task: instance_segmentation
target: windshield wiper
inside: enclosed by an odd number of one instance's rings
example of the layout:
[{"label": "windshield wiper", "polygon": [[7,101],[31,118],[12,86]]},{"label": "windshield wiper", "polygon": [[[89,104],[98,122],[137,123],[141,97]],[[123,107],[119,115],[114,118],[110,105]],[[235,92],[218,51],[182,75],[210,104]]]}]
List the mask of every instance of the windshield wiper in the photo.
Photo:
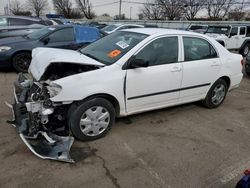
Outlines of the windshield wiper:
[{"label": "windshield wiper", "polygon": [[88,53],[84,53],[80,51],[82,54],[87,56],[93,59],[102,63],[103,63],[101,60],[94,56]]}]

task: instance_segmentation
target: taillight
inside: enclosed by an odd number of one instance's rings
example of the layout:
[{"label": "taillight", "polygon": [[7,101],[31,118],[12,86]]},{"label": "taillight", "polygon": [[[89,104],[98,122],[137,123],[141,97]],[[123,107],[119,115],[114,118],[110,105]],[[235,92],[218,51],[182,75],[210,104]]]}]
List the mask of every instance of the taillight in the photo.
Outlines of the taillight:
[{"label": "taillight", "polygon": [[241,64],[243,67],[244,63],[244,59],[241,59]]}]

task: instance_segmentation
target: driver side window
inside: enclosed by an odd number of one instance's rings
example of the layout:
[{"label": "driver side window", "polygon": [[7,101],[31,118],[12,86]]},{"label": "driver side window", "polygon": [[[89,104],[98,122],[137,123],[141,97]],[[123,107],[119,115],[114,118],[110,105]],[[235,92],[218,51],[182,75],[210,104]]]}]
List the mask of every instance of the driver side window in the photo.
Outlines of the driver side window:
[{"label": "driver side window", "polygon": [[172,37],[170,37],[160,38],[155,40],[142,49],[136,56],[136,59],[141,59],[148,63],[149,66],[152,66],[166,64],[174,63],[178,62],[178,37],[176,36]]},{"label": "driver side window", "polygon": [[73,41],[74,39],[74,32],[73,28],[64,28],[66,29],[62,29],[58,31],[56,31],[53,33],[49,35],[50,41],[51,42],[60,42]]}]

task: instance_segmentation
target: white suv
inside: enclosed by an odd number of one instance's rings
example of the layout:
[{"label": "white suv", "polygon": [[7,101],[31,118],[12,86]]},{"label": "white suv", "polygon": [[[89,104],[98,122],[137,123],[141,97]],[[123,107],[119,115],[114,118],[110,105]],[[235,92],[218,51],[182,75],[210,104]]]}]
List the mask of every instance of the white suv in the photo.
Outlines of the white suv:
[{"label": "white suv", "polygon": [[[66,154],[72,143],[72,137],[62,138],[62,130],[71,135],[81,140],[92,140],[102,137],[111,129],[116,117],[124,116],[156,109],[197,101],[202,101],[207,108],[215,108],[222,104],[228,91],[238,87],[242,78],[242,59],[241,55],[231,53],[210,37],[192,32],[162,29],[143,28],[115,32],[78,51],[44,48],[34,49],[32,55],[33,59],[29,71],[32,78],[29,79],[21,75],[15,85],[15,95],[16,103],[13,107],[16,119],[12,124],[15,124],[21,137],[31,150],[40,157],[69,161]],[[40,143],[41,148],[51,151],[45,153],[40,150],[33,149],[27,138],[37,138],[40,134],[46,141]]]},{"label": "white suv", "polygon": [[238,26],[234,26],[228,25],[230,26],[209,26],[206,32],[205,33],[216,40],[226,48],[229,50],[235,50],[239,51],[239,53],[245,57],[249,53],[250,47],[250,26],[246,26],[242,25]]}]

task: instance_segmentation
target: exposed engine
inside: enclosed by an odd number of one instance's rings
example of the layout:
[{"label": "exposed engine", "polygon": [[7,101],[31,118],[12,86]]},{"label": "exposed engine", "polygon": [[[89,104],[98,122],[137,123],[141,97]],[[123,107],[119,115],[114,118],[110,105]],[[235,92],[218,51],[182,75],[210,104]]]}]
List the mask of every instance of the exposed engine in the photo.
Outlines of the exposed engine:
[{"label": "exposed engine", "polygon": [[51,80],[51,81],[76,74],[77,74],[94,70],[99,69],[100,67],[93,65],[87,65],[68,63],[51,63],[47,68],[45,72],[41,78],[41,80]]}]

